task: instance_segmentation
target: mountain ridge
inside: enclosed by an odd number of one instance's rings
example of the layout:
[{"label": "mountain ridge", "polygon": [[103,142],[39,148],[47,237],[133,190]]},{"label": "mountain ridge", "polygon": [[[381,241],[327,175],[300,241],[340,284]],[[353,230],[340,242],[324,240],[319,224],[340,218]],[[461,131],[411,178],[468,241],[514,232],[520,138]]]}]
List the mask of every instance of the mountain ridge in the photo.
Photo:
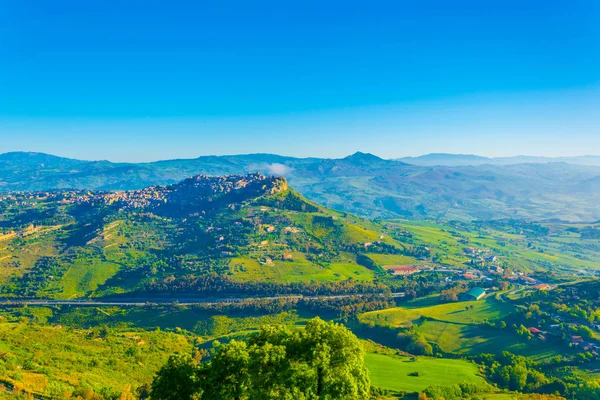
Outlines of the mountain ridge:
[{"label": "mountain ridge", "polygon": [[242,174],[258,172],[267,175],[285,176],[295,188],[309,199],[341,211],[354,213],[371,218],[410,218],[478,219],[521,218],[538,220],[559,219],[573,221],[586,221],[600,219],[600,188],[595,179],[600,173],[600,167],[563,163],[492,165],[494,164],[445,166],[416,165],[394,160],[387,160],[368,153],[358,152],[347,157],[335,159],[311,158],[298,158],[268,154],[256,154],[221,156],[205,156],[193,159],[167,160],[148,163],[113,163],[109,161],[85,161],[68,159],[35,153],[12,153],[0,158],[0,192],[60,189],[129,190],[155,185],[169,185],[193,175],[202,174],[214,176]]},{"label": "mountain ridge", "polygon": [[[371,153],[358,151],[345,157],[333,158],[307,156],[307,157],[286,156],[274,153],[250,153],[215,155],[216,154],[203,155],[191,158],[174,158],[140,162],[120,161],[112,161],[105,159],[79,159],[71,157],[59,156],[44,152],[26,151],[8,151],[0,154],[0,161],[12,157],[16,158],[22,156],[37,157],[46,157],[58,160],[66,160],[80,162],[104,162],[114,164],[130,164],[139,165],[174,162],[186,162],[196,160],[240,158],[295,160],[335,160],[368,158],[387,161],[402,161],[410,165],[409,159],[417,165],[435,166],[427,160],[445,158],[449,164],[437,164],[439,165],[452,166],[457,165],[451,163],[453,158],[460,161],[464,159],[476,162],[510,165],[526,163],[541,164],[556,162],[561,162],[581,165],[600,166],[600,155],[591,154],[579,156],[537,156],[524,155],[496,157],[488,157],[475,154],[459,153],[429,153],[417,156],[409,156],[393,158],[383,158]],[[477,164],[460,164],[464,165],[479,165]]]}]

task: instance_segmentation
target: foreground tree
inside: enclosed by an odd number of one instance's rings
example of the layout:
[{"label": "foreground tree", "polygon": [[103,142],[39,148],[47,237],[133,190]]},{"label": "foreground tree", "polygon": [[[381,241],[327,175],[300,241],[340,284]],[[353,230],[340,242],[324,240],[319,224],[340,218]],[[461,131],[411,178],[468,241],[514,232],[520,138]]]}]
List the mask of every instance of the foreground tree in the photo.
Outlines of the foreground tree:
[{"label": "foreground tree", "polygon": [[198,368],[190,356],[179,354],[174,354],[169,358],[167,362],[158,372],[152,384],[150,395],[151,399],[160,400],[190,400],[199,399],[201,394],[201,388],[199,384],[199,379]]},{"label": "foreground tree", "polygon": [[204,387],[204,391],[202,399],[231,399],[236,400],[244,398],[248,390],[249,381],[248,364],[249,357],[248,350],[246,343],[239,341],[233,340],[227,344],[219,346],[217,352],[212,359],[210,363],[202,366],[200,372],[203,377]]},{"label": "foreground tree", "polygon": [[[247,343],[234,340],[226,344],[218,344],[211,360],[198,366],[193,365],[190,358],[173,358],[161,369],[152,386],[152,400],[186,399],[237,400],[356,400],[369,398],[370,382],[364,362],[364,350],[361,343],[348,329],[339,324],[327,323],[317,318],[308,322],[305,329],[293,331],[285,327],[267,327],[249,338]],[[193,393],[183,388],[194,388]]]}]

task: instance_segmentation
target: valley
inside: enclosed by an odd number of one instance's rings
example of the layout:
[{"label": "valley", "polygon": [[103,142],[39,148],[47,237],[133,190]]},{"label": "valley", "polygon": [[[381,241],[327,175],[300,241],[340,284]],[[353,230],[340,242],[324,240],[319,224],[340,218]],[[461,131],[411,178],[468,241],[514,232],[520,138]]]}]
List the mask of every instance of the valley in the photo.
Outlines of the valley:
[{"label": "valley", "polygon": [[[4,194],[0,202],[0,380],[13,391],[54,398],[93,395],[105,399],[128,395],[144,398],[160,366],[174,353],[199,354],[210,359],[219,349],[214,343],[246,342],[270,327],[284,326],[299,333],[316,318],[342,323],[366,348],[364,363],[379,397],[428,395],[449,398],[519,396],[523,392],[552,398],[552,394],[594,396],[600,334],[595,303],[582,307],[564,300],[584,292],[587,299],[600,288],[600,245],[596,236],[598,223],[536,222],[519,219],[471,220],[368,219],[322,206],[295,192],[284,178],[249,174],[221,176],[197,175],[177,183],[127,191],[58,190]],[[525,368],[526,383],[505,380],[517,366]],[[480,301],[463,298],[472,289],[484,293]],[[558,311],[553,295],[568,305]],[[36,350],[28,351],[25,340],[30,340]],[[586,337],[575,347],[572,342],[575,337]],[[443,376],[448,367],[456,371],[452,376]],[[582,379],[590,385],[577,386]]]}]

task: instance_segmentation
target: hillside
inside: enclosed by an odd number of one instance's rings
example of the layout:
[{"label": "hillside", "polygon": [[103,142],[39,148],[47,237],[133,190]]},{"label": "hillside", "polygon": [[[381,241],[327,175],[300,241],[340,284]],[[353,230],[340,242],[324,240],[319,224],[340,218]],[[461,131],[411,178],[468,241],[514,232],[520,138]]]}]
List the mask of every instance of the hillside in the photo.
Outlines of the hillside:
[{"label": "hillside", "polygon": [[[445,166],[413,165],[398,161],[382,159],[370,154],[359,153],[340,159],[297,158],[266,154],[258,154],[223,156],[207,156],[185,160],[171,160],[139,164],[73,160],[36,153],[8,153],[0,156],[0,191],[34,191],[54,189],[107,190],[126,190],[139,189],[153,185],[173,184],[189,176],[199,174],[217,175],[240,174],[255,172],[286,177],[294,188],[309,199],[335,209],[368,217],[424,219],[436,218],[470,220],[475,219],[521,218],[540,220],[557,219],[572,221],[591,221],[600,219],[600,189],[596,183],[600,173],[600,167],[558,163],[537,163],[506,165],[463,165]],[[473,157],[435,155],[431,157],[440,160],[460,158],[459,164],[470,164]]]},{"label": "hillside", "polygon": [[314,282],[323,284],[348,281],[347,289],[372,281],[374,272],[357,263],[357,255],[369,242],[371,251],[400,248],[392,239],[382,236],[376,224],[329,210],[305,199],[289,188],[286,179],[255,174],[214,177],[199,175],[168,186],[153,186],[138,190],[117,192],[57,191],[0,195],[0,285],[2,294],[12,296],[69,298],[121,294],[149,293],[160,294],[189,293],[204,295],[251,293],[271,294],[334,289],[307,283]]}]

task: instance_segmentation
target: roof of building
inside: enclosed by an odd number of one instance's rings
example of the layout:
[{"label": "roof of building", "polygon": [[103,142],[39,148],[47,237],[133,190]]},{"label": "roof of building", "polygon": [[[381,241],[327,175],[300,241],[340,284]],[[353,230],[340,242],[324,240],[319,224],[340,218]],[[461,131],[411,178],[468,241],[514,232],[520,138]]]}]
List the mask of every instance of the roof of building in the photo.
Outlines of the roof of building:
[{"label": "roof of building", "polygon": [[549,284],[543,283],[535,286],[536,289],[541,290],[548,290],[552,287]]},{"label": "roof of building", "polygon": [[476,298],[480,297],[481,296],[486,294],[485,289],[484,289],[480,287],[476,287],[472,288],[464,294],[472,296]]}]

